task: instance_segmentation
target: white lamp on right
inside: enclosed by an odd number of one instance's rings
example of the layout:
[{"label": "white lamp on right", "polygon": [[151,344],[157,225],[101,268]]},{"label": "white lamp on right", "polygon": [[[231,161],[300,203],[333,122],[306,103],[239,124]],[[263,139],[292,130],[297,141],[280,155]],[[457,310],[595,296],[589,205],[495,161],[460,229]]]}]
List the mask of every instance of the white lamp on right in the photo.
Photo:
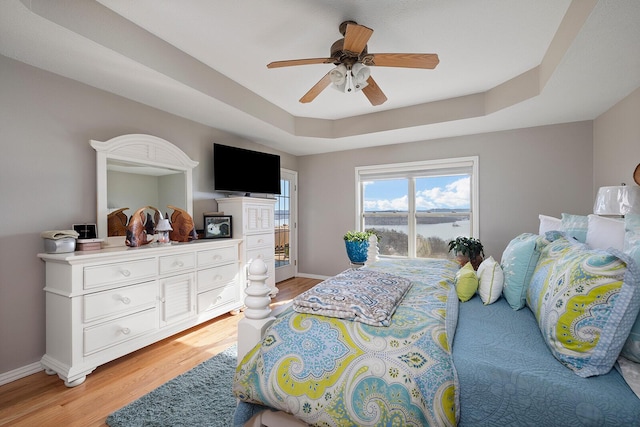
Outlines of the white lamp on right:
[{"label": "white lamp on right", "polygon": [[613,216],[624,216],[630,213],[640,213],[640,186],[633,185],[629,186],[623,184],[619,186],[612,186],[600,187],[597,194],[593,212],[598,215]]}]

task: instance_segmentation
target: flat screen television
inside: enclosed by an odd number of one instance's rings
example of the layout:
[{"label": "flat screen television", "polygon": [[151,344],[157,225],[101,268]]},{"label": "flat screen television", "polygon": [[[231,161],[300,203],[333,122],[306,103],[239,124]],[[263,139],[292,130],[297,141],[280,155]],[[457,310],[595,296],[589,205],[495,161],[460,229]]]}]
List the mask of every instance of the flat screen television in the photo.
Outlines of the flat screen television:
[{"label": "flat screen television", "polygon": [[280,156],[274,154],[266,153],[214,143],[213,150],[214,182],[215,191],[228,192],[241,192],[247,195],[251,193],[274,194],[280,194]]}]

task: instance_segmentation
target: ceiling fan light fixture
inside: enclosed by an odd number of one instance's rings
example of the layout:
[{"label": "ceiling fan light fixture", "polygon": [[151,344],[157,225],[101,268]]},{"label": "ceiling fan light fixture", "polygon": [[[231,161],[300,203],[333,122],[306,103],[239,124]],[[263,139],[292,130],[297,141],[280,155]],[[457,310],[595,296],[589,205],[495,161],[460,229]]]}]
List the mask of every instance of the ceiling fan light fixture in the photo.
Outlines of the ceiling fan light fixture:
[{"label": "ceiling fan light fixture", "polygon": [[369,68],[360,63],[355,63],[352,67],[348,68],[343,64],[341,64],[329,72],[329,77],[335,89],[345,93],[350,93],[359,91],[368,85],[367,80],[370,76],[370,72]]},{"label": "ceiling fan light fixture", "polygon": [[336,86],[340,86],[345,84],[347,76],[347,69],[345,65],[342,64],[337,66],[337,67],[330,71],[329,76],[332,83]]},{"label": "ceiling fan light fixture", "polygon": [[353,78],[353,84],[356,91],[358,91],[362,89],[368,85],[367,80],[370,76],[370,69],[366,66],[361,63],[355,63],[352,67],[351,71]]}]

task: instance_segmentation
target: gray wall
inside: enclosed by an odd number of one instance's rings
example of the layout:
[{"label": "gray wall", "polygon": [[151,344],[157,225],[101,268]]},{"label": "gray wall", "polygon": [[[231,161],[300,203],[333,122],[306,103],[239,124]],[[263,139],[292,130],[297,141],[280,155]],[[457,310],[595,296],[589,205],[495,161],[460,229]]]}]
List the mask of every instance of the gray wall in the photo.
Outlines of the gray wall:
[{"label": "gray wall", "polygon": [[355,167],[359,166],[478,155],[479,159],[480,215],[480,237],[485,247],[485,253],[498,260],[510,239],[523,232],[538,232],[538,213],[559,217],[564,212],[579,214],[591,213],[592,206],[592,177],[593,159],[592,122],[574,123],[379,147],[299,157],[299,212],[299,272],[314,275],[334,275],[349,266],[342,238],[343,232],[355,228]]},{"label": "gray wall", "polygon": [[45,350],[44,263],[35,256],[44,250],[40,232],[53,229],[69,229],[73,223],[96,223],[96,189],[95,152],[88,142],[93,139],[104,141],[120,135],[134,133],[152,134],[174,143],[200,164],[194,169],[194,219],[197,228],[202,226],[202,212],[218,210],[214,198],[223,196],[213,192],[213,141],[280,154],[283,167],[297,171],[296,157],[269,149],[229,134],[143,105],[0,56],[0,205],[2,216],[0,223],[0,374],[38,362]]},{"label": "gray wall", "polygon": [[594,121],[594,191],[603,186],[619,185],[624,182],[628,185],[636,185],[633,179],[633,173],[640,161],[640,87]]}]

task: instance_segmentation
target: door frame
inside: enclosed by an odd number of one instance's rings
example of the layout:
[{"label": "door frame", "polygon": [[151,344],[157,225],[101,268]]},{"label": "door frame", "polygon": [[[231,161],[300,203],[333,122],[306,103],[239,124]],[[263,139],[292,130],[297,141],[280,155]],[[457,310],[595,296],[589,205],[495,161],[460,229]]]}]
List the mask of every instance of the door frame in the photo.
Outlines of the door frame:
[{"label": "door frame", "polygon": [[281,180],[286,180],[290,181],[290,197],[289,216],[290,220],[289,229],[289,263],[288,265],[275,268],[275,282],[277,283],[296,276],[298,272],[297,263],[297,205],[297,187],[298,175],[296,171],[281,168]]}]

